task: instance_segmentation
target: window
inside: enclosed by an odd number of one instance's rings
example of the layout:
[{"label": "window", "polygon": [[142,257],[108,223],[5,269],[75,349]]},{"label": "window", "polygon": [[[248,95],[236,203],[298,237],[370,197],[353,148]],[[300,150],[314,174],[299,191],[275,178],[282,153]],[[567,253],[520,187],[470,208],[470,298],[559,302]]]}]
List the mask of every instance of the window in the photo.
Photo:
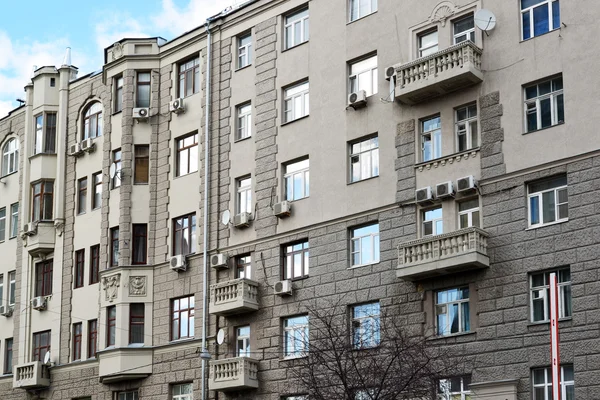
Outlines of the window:
[{"label": "window", "polygon": [[[552,400],[552,371],[550,367],[545,368],[532,369],[532,380],[533,400]],[[564,400],[571,400],[575,399],[574,382],[574,371],[572,365],[563,365],[561,368],[561,375],[560,379],[561,393],[560,398]]]},{"label": "window", "polygon": [[107,334],[106,338],[107,340],[106,347],[114,346],[116,342],[116,306],[108,306],[106,310],[107,314],[107,324],[106,322],[107,330]]},{"label": "window", "polygon": [[454,110],[455,111],[456,122],[455,125],[455,129],[457,137],[457,151],[461,152],[478,147],[479,146],[478,133],[477,110],[477,106],[474,104]]},{"label": "window", "polygon": [[121,170],[122,164],[121,155],[122,157],[121,149],[118,149],[113,151],[112,156],[112,161],[115,166],[116,173],[115,174],[113,178],[112,176],[111,183],[111,188],[113,189],[121,186]]},{"label": "window", "polygon": [[39,115],[35,117],[35,129],[34,154],[47,153],[55,153],[56,129],[56,122],[57,114],[54,112],[47,112]]},{"label": "window", "polygon": [[245,255],[243,256],[238,256],[236,259],[236,278],[240,278],[251,279],[251,269],[252,264],[250,255]]},{"label": "window", "polygon": [[351,22],[364,17],[377,11],[377,0],[349,0],[349,21]]},{"label": "window", "polygon": [[375,396],[376,390],[374,389],[368,389],[364,390],[356,390],[354,393],[354,400],[371,400]]},{"label": "window", "polygon": [[150,90],[151,76],[150,72],[137,72],[136,91],[136,107],[150,107]]},{"label": "window", "polygon": [[90,275],[89,284],[94,284],[99,282],[99,267],[100,245],[97,245],[90,247]]},{"label": "window", "polygon": [[379,174],[379,159],[378,136],[367,138],[350,144],[350,176],[351,182],[355,182],[366,179],[378,176]]},{"label": "window", "polygon": [[563,123],[565,119],[564,114],[564,105],[563,84],[562,77],[559,77],[539,83],[524,87],[525,103],[526,133]]},{"label": "window", "polygon": [[3,278],[4,278],[3,274],[0,274],[0,306],[3,306],[4,294],[4,282]]},{"label": "window", "polygon": [[179,76],[178,97],[186,97],[199,92],[200,86],[200,60],[198,56],[194,58],[179,64]]},{"label": "window", "polygon": [[285,39],[285,50],[295,46],[296,46],[309,40],[309,10],[306,8],[285,17],[284,35]]},{"label": "window", "polygon": [[559,0],[521,0],[522,37],[523,41],[533,37],[538,36],[560,27],[560,17]]},{"label": "window", "polygon": [[[10,226],[10,231],[9,238],[14,238],[17,236],[18,232],[18,221],[19,207],[19,203],[15,203],[11,205]],[[3,237],[0,233],[0,238]]]},{"label": "window", "polygon": [[53,181],[41,181],[36,183],[32,184],[33,197],[32,202],[32,221],[48,220],[52,220],[53,210]]},{"label": "window", "polygon": [[475,43],[475,32],[474,15],[469,15],[465,17],[457,20],[453,24],[453,44],[457,44],[466,41],[470,41]]},{"label": "window", "polygon": [[183,176],[198,171],[198,134],[195,133],[182,138],[177,139],[177,161],[176,176]]},{"label": "window", "polygon": [[286,123],[303,117],[309,115],[309,82],[307,81],[301,83],[284,89],[284,115],[283,122]]},{"label": "window", "polygon": [[283,279],[291,279],[308,277],[309,273],[309,242],[307,241],[283,246],[284,259],[283,272]]},{"label": "window", "polygon": [[33,348],[32,361],[43,361],[46,353],[50,352],[51,344],[51,331],[47,331],[34,333],[33,336]]},{"label": "window", "polygon": [[479,201],[478,197],[473,199],[464,201],[458,203],[459,213],[459,229],[462,229],[474,226],[480,228],[480,220]]},{"label": "window", "polygon": [[118,76],[114,78],[115,92],[114,107],[114,111],[115,113],[121,111],[122,111],[123,105],[123,82],[124,84],[123,76]]},{"label": "window", "polygon": [[134,180],[134,184],[147,184],[149,181],[149,145],[135,145],[134,148],[135,165]]},{"label": "window", "polygon": [[132,265],[143,265],[147,263],[147,224],[133,224],[133,242]]},{"label": "window", "polygon": [[144,303],[130,303],[129,334],[129,344],[135,344],[144,343],[144,327],[145,311],[145,307]]},{"label": "window", "polygon": [[82,343],[82,323],[76,323],[74,324],[73,325],[73,355],[72,359],[73,361],[82,359],[81,347]]},{"label": "window", "polygon": [[101,207],[102,203],[102,182],[103,176],[101,171],[92,175],[93,192],[92,201],[92,209],[97,209]]},{"label": "window", "polygon": [[5,339],[4,367],[4,374],[12,374],[12,368],[13,362],[12,364],[13,354],[13,338]]},{"label": "window", "polygon": [[89,106],[84,115],[84,120],[83,139],[101,137],[103,133],[103,127],[102,106],[100,102],[96,102]]},{"label": "window", "polygon": [[50,87],[55,87],[55,84],[56,82],[55,78],[50,78]]},{"label": "window", "polygon": [[437,52],[438,50],[438,33],[437,28],[436,30],[428,31],[418,35],[418,57],[424,57]]},{"label": "window", "polygon": [[357,228],[351,230],[351,266],[359,266],[371,264],[379,262],[380,255],[379,248],[379,223],[374,224]]},{"label": "window", "polygon": [[236,107],[237,121],[237,135],[236,139],[239,140],[247,138],[251,136],[252,117],[251,110],[251,103],[246,103]]},{"label": "window", "polygon": [[467,375],[468,376],[455,377],[440,379],[438,382],[438,400],[467,400],[471,399],[471,393],[470,388],[471,380],[471,376]]},{"label": "window", "polygon": [[529,227],[535,227],[556,222],[560,222],[568,220],[568,201],[567,176],[560,176],[554,178],[533,183],[528,184],[529,223]]},{"label": "window", "polygon": [[109,266],[118,266],[119,258],[119,227],[114,227],[110,229],[110,262]]},{"label": "window", "polygon": [[9,290],[8,297],[8,304],[10,305],[14,305],[15,303],[16,287],[16,271],[10,271],[8,275]]},{"label": "window", "polygon": [[250,326],[244,326],[236,328],[236,357],[251,357],[250,336]]},{"label": "window", "polygon": [[53,260],[46,260],[36,264],[36,277],[35,296],[48,296],[52,294],[53,267]]},{"label": "window", "polygon": [[134,390],[133,391],[119,392],[117,398],[117,400],[139,400],[138,390]]},{"label": "window", "polygon": [[5,240],[6,228],[6,208],[4,208],[6,207],[0,208],[0,242],[4,241]]},{"label": "window", "polygon": [[80,214],[85,213],[86,209],[87,195],[87,190],[88,182],[87,177],[85,177],[78,180],[78,194],[77,213]]},{"label": "window", "polygon": [[194,338],[194,295],[172,300],[172,305],[171,336],[171,340],[176,340],[186,338]]},{"label": "window", "polygon": [[354,306],[352,307],[351,312],[352,313],[351,318],[352,344],[355,349],[375,347],[379,345],[380,341],[380,306],[379,302],[376,302]]},{"label": "window", "polygon": [[85,255],[85,249],[75,251],[75,288],[79,288],[84,286],[84,277]]},{"label": "window", "polygon": [[442,144],[441,143],[442,138],[441,125],[441,120],[439,116],[427,119],[421,121],[421,137],[422,157],[422,161],[425,162],[441,157]]},{"label": "window", "polygon": [[184,255],[196,253],[196,215],[194,213],[179,217],[173,220],[173,255]]},{"label": "window", "polygon": [[368,58],[357,61],[349,64],[349,87],[350,93],[357,92],[360,90],[364,90],[368,97],[378,92],[377,60],[377,54]]},{"label": "window", "polygon": [[0,171],[2,176],[8,175],[13,173],[18,170],[19,158],[19,144],[17,138],[12,138],[3,146],[2,151],[2,170]]},{"label": "window", "polygon": [[193,383],[186,383],[184,384],[178,384],[172,386],[172,400],[193,400]]},{"label": "window", "polygon": [[282,400],[307,400],[309,399],[308,395],[295,395],[293,396],[284,396],[283,395]]},{"label": "window", "polygon": [[466,332],[470,331],[469,289],[469,287],[463,287],[439,291],[436,294],[436,334],[442,336]]},{"label": "window", "polygon": [[284,318],[283,324],[284,338],[283,337],[284,349],[284,358],[290,358],[301,357],[305,356],[308,350],[309,340],[309,324],[308,326],[309,316],[297,316],[297,317]]},{"label": "window", "polygon": [[422,237],[433,235],[438,235],[443,233],[443,228],[442,207],[432,209],[428,210],[422,210]]},{"label": "window", "polygon": [[570,268],[565,268],[557,270],[549,271],[541,273],[531,274],[530,278],[531,322],[546,322],[550,321],[550,273],[554,271],[557,275],[558,289],[558,304],[559,318],[568,318],[572,316],[571,287]]},{"label": "window", "polygon": [[248,33],[238,37],[237,41],[238,45],[238,63],[237,65],[238,69],[246,67],[252,63],[252,37],[250,33]]},{"label": "window", "polygon": [[88,321],[88,352],[87,354],[88,358],[92,358],[96,357],[97,349],[97,319],[92,320]]},{"label": "window", "polygon": [[301,199],[309,196],[309,159],[306,158],[302,160],[290,163],[284,165],[284,176],[285,200],[292,201]]},{"label": "window", "polygon": [[239,178],[236,180],[237,194],[237,201],[236,205],[237,209],[237,214],[244,213],[252,213],[252,200],[251,177],[249,176],[246,177]]}]

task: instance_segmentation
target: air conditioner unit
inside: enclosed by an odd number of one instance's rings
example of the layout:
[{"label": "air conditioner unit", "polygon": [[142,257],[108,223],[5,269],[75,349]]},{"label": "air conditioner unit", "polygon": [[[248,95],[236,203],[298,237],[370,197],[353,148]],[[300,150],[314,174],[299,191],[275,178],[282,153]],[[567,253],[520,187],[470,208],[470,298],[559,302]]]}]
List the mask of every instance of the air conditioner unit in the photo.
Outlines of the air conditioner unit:
[{"label": "air conditioner unit", "polygon": [[82,150],[81,147],[81,143],[75,143],[69,147],[69,155],[72,156],[76,156],[80,154],[81,154]]},{"label": "air conditioner unit", "polygon": [[179,114],[185,112],[184,103],[184,99],[182,98],[178,98],[170,103],[170,111],[176,114]]},{"label": "air conditioner unit", "polygon": [[274,293],[277,295],[281,296],[292,295],[292,284],[291,280],[282,280],[284,281],[279,281],[275,282],[274,289]]},{"label": "air conditioner unit", "polygon": [[44,296],[37,296],[39,297],[34,297],[31,302],[33,310],[34,309],[40,311],[46,310],[47,306],[47,298]]},{"label": "air conditioner unit", "polygon": [[416,190],[415,198],[417,203],[425,203],[430,202],[433,200],[433,196],[432,192],[431,187],[427,187]]},{"label": "air conditioner unit", "polygon": [[226,255],[220,253],[218,254],[212,255],[210,259],[210,264],[212,268],[218,269],[227,268],[228,266],[228,260]]},{"label": "air conditioner unit", "polygon": [[134,108],[133,111],[133,118],[136,120],[140,121],[144,121],[148,119],[149,115],[149,108]]},{"label": "air conditioner unit", "polygon": [[86,152],[89,153],[93,152],[96,146],[94,143],[94,140],[91,138],[90,138],[83,140],[81,143],[81,150]]},{"label": "air conditioner unit", "polygon": [[274,215],[280,218],[283,218],[291,215],[291,203],[288,201],[284,201],[274,205]]},{"label": "air conditioner unit", "polygon": [[186,271],[187,267],[186,259],[184,255],[176,255],[170,258],[170,269],[176,271]]},{"label": "air conditioner unit", "polygon": [[476,179],[472,176],[466,176],[468,177],[461,178],[457,180],[457,192],[462,192],[469,191],[475,189],[477,184]]},{"label": "air conditioner unit", "polygon": [[352,93],[348,96],[348,104],[350,107],[357,108],[364,106],[366,106],[367,102],[367,96],[366,91],[362,90],[359,90],[359,91]]},{"label": "air conditioner unit", "polygon": [[444,198],[451,197],[455,196],[454,195],[453,181],[449,181],[436,185],[436,197],[439,198]]},{"label": "air conditioner unit", "polygon": [[387,68],[386,67],[385,74],[386,80],[390,80],[396,73],[396,71],[395,67],[391,66]]},{"label": "air conditioner unit", "polygon": [[32,236],[36,234],[37,232],[37,228],[35,224],[33,223],[28,223],[30,224],[25,224],[23,230],[23,234],[27,236]]},{"label": "air conditioner unit", "polygon": [[0,306],[0,315],[5,317],[9,317],[12,316],[13,312],[13,306],[8,305],[4,306]]},{"label": "air conditioner unit", "polygon": [[250,213],[244,212],[241,213],[234,216],[233,223],[236,228],[244,228],[249,226],[250,224]]}]

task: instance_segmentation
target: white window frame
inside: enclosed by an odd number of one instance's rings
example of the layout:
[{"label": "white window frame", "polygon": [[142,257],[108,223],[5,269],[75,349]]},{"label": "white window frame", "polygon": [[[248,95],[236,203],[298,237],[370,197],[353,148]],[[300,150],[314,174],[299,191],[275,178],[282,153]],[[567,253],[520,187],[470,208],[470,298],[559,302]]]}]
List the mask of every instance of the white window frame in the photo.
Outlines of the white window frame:
[{"label": "white window frame", "polygon": [[[458,18],[452,21],[453,40],[453,44],[455,45],[464,41],[470,41],[475,44],[475,32],[474,15],[469,13],[469,15]],[[468,19],[473,20],[473,28],[468,29],[460,32],[456,32],[456,24],[463,21]],[[464,35],[467,36],[465,40],[458,41],[459,38]]]},{"label": "white window frame", "polygon": [[172,386],[171,390],[172,396],[172,400],[193,400],[193,383],[183,383],[181,384],[176,384]]},{"label": "white window frame", "polygon": [[[310,165],[309,158],[306,158],[288,163],[284,165],[284,183],[283,187],[285,200],[290,201],[294,201],[309,197],[310,193],[309,184],[310,186]],[[301,192],[296,194],[294,183],[295,179],[299,179],[301,183]],[[302,164],[306,164],[306,166],[302,168]],[[291,191],[291,197],[289,194]]]},{"label": "white window frame", "polygon": [[308,395],[293,395],[291,396],[285,396],[281,399],[284,400],[309,400],[309,399]]},{"label": "white window frame", "polygon": [[[534,132],[538,130],[545,129],[564,123],[564,118],[562,121],[558,119],[558,101],[559,96],[562,96],[563,110],[563,119],[564,117],[564,82],[562,82],[562,76],[559,76],[536,83],[532,85],[525,85],[523,88],[524,112],[524,132],[527,133]],[[550,82],[551,87],[551,91],[546,94],[527,99],[527,89],[534,87],[538,87],[546,82]],[[542,127],[542,121],[541,102],[550,99],[551,126]],[[536,129],[529,130],[528,123],[528,115],[536,112]],[[552,90],[555,81],[561,79],[561,89]]]},{"label": "white window frame", "polygon": [[[307,314],[299,316],[284,318],[283,325],[283,354],[285,359],[299,358],[307,356],[309,341],[309,318]],[[300,322],[300,320],[306,318],[305,322],[297,323],[288,326],[287,324],[296,321]],[[288,338],[291,338],[291,348],[287,348]],[[300,339],[298,342],[298,336]]]},{"label": "white window frame", "polygon": [[1,207],[0,210],[0,242],[4,242],[6,237],[6,230],[7,223],[6,225],[7,220],[6,215],[6,207]]},{"label": "white window frame", "polygon": [[[379,176],[379,145],[378,136],[373,136],[350,143],[349,175],[350,183],[358,182],[364,180]],[[358,178],[354,180],[354,166],[357,164]],[[370,172],[363,177],[363,169]],[[354,145],[359,147],[358,151],[354,152]],[[368,164],[366,168],[363,168],[363,164]]]},{"label": "white window frame", "polygon": [[[550,295],[549,276],[550,272],[555,272],[557,274],[558,298],[558,305],[559,319],[569,319],[573,317],[571,315],[565,315],[566,309],[564,302],[565,292],[567,289],[571,290],[572,284],[572,280],[562,282],[560,281],[561,277],[560,271],[569,271],[569,278],[572,279],[570,268],[561,268],[550,271],[547,271],[529,274],[530,308],[530,321],[533,323],[546,323],[550,321],[549,308]],[[539,301],[543,304],[544,316],[543,320],[535,320],[534,311],[534,301]],[[540,286],[533,286],[533,278],[538,275],[543,275],[544,285]],[[569,300],[570,302],[571,314],[572,314],[572,293]]]},{"label": "white window frame", "polygon": [[[441,118],[440,114],[435,116],[423,119],[420,121],[421,129],[421,156],[422,162],[428,162],[442,157],[442,127]],[[426,131],[425,128],[425,122],[436,120],[438,120],[438,124],[431,128]],[[430,152],[431,154],[430,158],[426,158],[425,147],[426,149],[426,142],[430,143]],[[437,146],[436,143],[440,143]]]},{"label": "white window frame", "polygon": [[252,179],[250,175],[249,175],[236,179],[236,189],[237,193],[236,200],[236,209],[238,215],[245,212],[252,213]]},{"label": "white window frame", "polygon": [[241,104],[236,107],[236,119],[237,129],[236,140],[240,140],[248,138],[252,136],[252,107],[250,101],[245,103]]},{"label": "white window frame", "polygon": [[[470,382],[471,376],[461,376],[461,377],[448,378],[440,379],[438,382],[438,400],[467,400],[471,398],[471,390],[466,387],[465,380],[468,377]],[[456,392],[451,392],[451,379],[460,379],[460,391]]]},{"label": "white window frame", "polygon": [[[252,36],[251,32],[247,32],[242,34],[237,37],[237,70],[248,66],[252,64]],[[242,45],[242,41],[247,38],[249,38],[248,43]]]},{"label": "white window frame", "polygon": [[9,239],[15,238],[18,234],[18,224],[19,206],[19,202],[11,204],[10,209],[10,222],[9,235]]},{"label": "white window frame", "polygon": [[[434,296],[435,306],[435,321],[436,335],[441,337],[455,335],[470,332],[471,328],[470,320],[468,321],[466,319],[463,312],[463,304],[468,304],[469,318],[471,314],[470,293],[469,286],[450,288],[436,291]],[[462,291],[463,295],[466,290],[469,297],[461,299],[449,300],[442,303],[438,303],[438,294],[445,292],[449,292]],[[458,312],[458,332],[451,332],[451,326],[453,321],[451,321],[449,308],[457,304]],[[440,327],[438,323],[438,315],[446,315],[446,323],[444,327]],[[464,323],[468,323],[468,330],[463,330]]]},{"label": "white window frame", "polygon": [[236,328],[236,357],[251,357],[251,348],[250,335],[251,337],[250,325],[243,325],[245,326],[240,326]]},{"label": "white window frame", "polygon": [[[528,188],[528,199],[527,203],[528,211],[528,224],[529,228],[535,228],[568,221],[568,185],[566,184],[554,187],[545,190],[529,193],[531,185],[540,182],[540,181],[529,183]],[[554,208],[555,221],[543,222],[543,197],[544,193],[548,193],[550,192],[554,192]],[[538,213],[537,218],[539,222],[536,224],[532,224],[532,199],[537,198],[538,208]],[[567,216],[563,218],[559,218],[559,210],[562,205],[567,205]],[[559,204],[559,192],[564,191],[567,196],[567,201]],[[555,180],[562,179],[563,175],[559,177],[553,179]]]},{"label": "white window frame", "polygon": [[[480,212],[479,199],[472,199],[464,201],[458,203],[458,223],[459,229],[463,229],[475,226],[476,228],[481,226],[480,216]],[[477,207],[473,207],[465,210],[460,211],[460,205],[472,200],[477,200],[478,202]],[[463,227],[461,225],[461,215],[467,215],[467,226]],[[476,218],[474,218],[474,213],[478,213]],[[472,222],[477,221],[476,225]]]},{"label": "white window frame", "polygon": [[128,391],[119,392],[118,394],[118,400],[139,400],[139,395],[138,390],[130,390]]},{"label": "white window frame", "polygon": [[[422,230],[421,235],[422,237],[435,236],[443,233],[443,210],[441,206],[432,208],[429,209],[421,210],[421,217],[422,223],[421,228]],[[432,211],[436,211],[434,210],[438,210],[442,211],[440,218],[426,219],[426,213]],[[429,235],[425,234],[426,230],[424,225],[431,222],[432,226],[432,234]],[[437,226],[437,222],[442,222],[442,232],[438,232]]]},{"label": "white window frame", "polygon": [[[351,22],[355,21],[377,12],[378,6],[378,0],[348,0],[348,21]],[[360,11],[363,4],[368,4],[368,10],[362,15]],[[357,9],[356,10],[356,15],[353,15],[353,10]]]},{"label": "white window frame", "polygon": [[4,275],[2,274],[0,274],[0,305],[1,307],[4,303]]},{"label": "white window frame", "polygon": [[[377,347],[380,343],[381,339],[381,335],[380,318],[381,314],[379,301],[352,306],[351,311],[351,341],[353,349],[361,349]],[[355,313],[359,308],[363,308],[369,311],[377,311],[366,315],[356,317]]]},{"label": "white window frame", "polygon": [[[349,93],[357,92],[360,90],[365,90],[367,97],[378,93],[378,65],[377,54],[363,58],[349,63]],[[357,68],[361,63],[365,66],[360,69],[353,72],[353,68]],[[365,79],[367,83],[364,85],[360,84],[364,81],[361,79]],[[373,63],[374,60],[374,67]]]},{"label": "white window frame", "polygon": [[[365,225],[351,229],[350,263],[352,268],[375,264],[380,262],[380,240],[379,223],[375,223],[373,224]],[[363,240],[369,241],[366,243],[371,249],[372,259],[367,260],[363,260],[362,250]],[[376,226],[377,230],[376,232],[368,233],[358,236],[359,232],[358,231],[365,228],[371,228]],[[354,264],[354,254],[358,254],[359,264]]]},{"label": "white window frame", "polygon": [[[8,303],[11,307],[15,305],[16,293],[16,270],[8,272],[8,284],[9,282],[8,291]],[[13,299],[12,303],[11,299]]]},{"label": "white window frame", "polygon": [[[421,32],[417,36],[418,58],[426,57],[430,55],[439,51],[439,32],[437,28]],[[426,46],[423,45],[423,39],[428,36],[434,34],[437,36],[437,41],[433,44]]]},{"label": "white window frame", "polygon": [[[548,397],[548,392],[552,393],[551,392],[552,382],[552,371],[550,366],[545,368],[536,368],[531,371],[532,392],[531,395],[533,400],[551,400],[553,399]],[[565,381],[564,377],[565,375],[565,368],[573,369],[573,365],[562,365],[560,373],[561,375],[560,380],[561,390],[561,394],[560,399],[567,399],[566,391],[568,386],[574,386],[574,380]],[[544,382],[535,382],[535,375],[534,370],[544,370]],[[544,396],[543,398],[536,397],[535,388],[543,388]]]},{"label": "white window frame", "polygon": [[[545,34],[555,30],[560,29],[560,19],[559,21],[559,25],[556,29],[554,26],[553,13],[552,6],[554,2],[559,3],[559,8],[560,6],[559,0],[542,0],[535,4],[529,7],[523,9],[521,3],[522,5],[522,0],[520,0],[519,5],[521,9],[520,21],[521,29],[521,41],[532,39],[536,37],[534,27],[534,16],[533,10],[538,7],[545,6],[548,8],[548,32],[543,33]],[[529,12],[529,16],[530,36],[527,38],[524,37],[524,27],[523,22],[524,14]],[[559,10],[559,16],[560,14],[560,8]]]},{"label": "white window frame", "polygon": [[[235,258],[235,269],[236,279],[251,279],[252,273],[252,257],[249,253],[244,255],[240,255]],[[243,258],[247,262],[241,262]],[[239,267],[242,266],[242,268]]]},{"label": "white window frame", "polygon": [[[287,123],[302,118],[309,115],[309,80],[304,81],[284,89],[283,123]],[[296,102],[299,98],[300,105],[300,110],[297,109]],[[296,113],[299,115],[295,117]]]},{"label": "white window frame", "polygon": [[[307,7],[285,16],[284,34],[285,40],[284,42],[286,50],[306,42],[309,40],[309,10]],[[296,26],[300,23],[300,37],[296,38]]]},{"label": "white window frame", "polygon": [[19,163],[19,143],[18,138],[11,138],[2,146],[2,157],[1,176],[6,176],[10,174],[14,173],[18,171]]},{"label": "white window frame", "polygon": [[[455,109],[455,120],[456,148],[457,152],[467,151],[478,147],[480,142],[479,138],[478,115],[476,104],[470,104],[468,105]],[[466,148],[460,150],[460,137],[464,135]],[[466,118],[462,119],[459,119],[459,114],[461,111],[465,111]],[[473,143],[473,139],[475,139],[475,143]],[[473,130],[475,131],[473,136]]]},{"label": "white window frame", "polygon": [[[288,244],[283,246],[283,255],[284,259],[283,278],[292,280],[305,278],[309,276],[309,258],[310,248],[308,239],[303,241]],[[300,256],[298,260],[296,254]]]}]

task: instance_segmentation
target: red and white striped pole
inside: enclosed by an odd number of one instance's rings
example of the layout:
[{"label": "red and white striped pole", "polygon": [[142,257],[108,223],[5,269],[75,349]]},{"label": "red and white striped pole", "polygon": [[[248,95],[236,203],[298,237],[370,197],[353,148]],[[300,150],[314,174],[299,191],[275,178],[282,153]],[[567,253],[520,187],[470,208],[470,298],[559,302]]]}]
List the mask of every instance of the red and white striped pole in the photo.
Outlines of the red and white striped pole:
[{"label": "red and white striped pole", "polygon": [[558,321],[559,317],[558,296],[558,286],[556,273],[550,273],[550,322],[551,352],[552,368],[552,400],[560,400],[561,396],[560,373],[559,334]]}]

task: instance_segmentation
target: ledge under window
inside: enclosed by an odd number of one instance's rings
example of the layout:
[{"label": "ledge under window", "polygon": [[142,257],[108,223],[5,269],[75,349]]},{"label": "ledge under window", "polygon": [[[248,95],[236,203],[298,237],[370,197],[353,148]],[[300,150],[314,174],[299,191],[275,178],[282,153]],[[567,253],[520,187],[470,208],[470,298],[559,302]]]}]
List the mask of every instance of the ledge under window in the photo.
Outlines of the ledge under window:
[{"label": "ledge under window", "polygon": [[446,166],[448,164],[452,164],[456,162],[460,162],[463,160],[467,160],[470,158],[476,158],[481,148],[477,147],[466,151],[452,154],[447,156],[424,162],[419,163],[415,165],[415,169],[418,169],[419,173],[425,169],[428,170],[435,168]]}]

